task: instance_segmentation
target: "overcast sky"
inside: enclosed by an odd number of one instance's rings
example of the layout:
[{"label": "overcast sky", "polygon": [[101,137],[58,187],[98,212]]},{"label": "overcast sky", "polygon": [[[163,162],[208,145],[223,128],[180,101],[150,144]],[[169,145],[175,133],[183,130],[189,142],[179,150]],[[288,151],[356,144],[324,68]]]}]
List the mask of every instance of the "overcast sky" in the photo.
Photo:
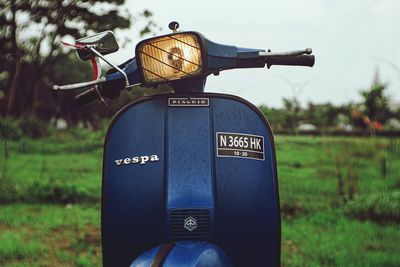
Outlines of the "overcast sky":
[{"label": "overcast sky", "polygon": [[[170,21],[175,20],[179,22],[182,30],[194,30],[203,33],[206,37],[215,42],[243,47],[271,49],[273,52],[311,47],[316,57],[315,68],[301,67],[286,67],[274,66],[270,69],[252,69],[224,71],[219,77],[208,77],[205,91],[236,94],[258,105],[263,104],[277,107],[282,106],[282,97],[293,97],[294,91],[302,91],[297,95],[303,105],[310,101],[317,103],[332,102],[336,104],[359,100],[359,91],[370,86],[375,70],[378,69],[382,80],[389,84],[388,94],[394,102],[400,102],[400,0],[354,0],[350,1],[338,0],[281,0],[277,1],[263,0],[229,1],[207,0],[197,1],[127,0],[126,6],[134,14],[144,9],[148,9],[154,13],[153,20],[164,29],[158,33],[165,34],[170,32],[167,25]],[[119,62],[133,56],[134,47],[140,39],[138,35],[140,24],[135,24],[131,30],[117,33],[119,37],[129,34],[133,42],[122,49],[112,58]],[[291,84],[284,80],[291,80]],[[391,65],[397,65],[397,69]]]}]

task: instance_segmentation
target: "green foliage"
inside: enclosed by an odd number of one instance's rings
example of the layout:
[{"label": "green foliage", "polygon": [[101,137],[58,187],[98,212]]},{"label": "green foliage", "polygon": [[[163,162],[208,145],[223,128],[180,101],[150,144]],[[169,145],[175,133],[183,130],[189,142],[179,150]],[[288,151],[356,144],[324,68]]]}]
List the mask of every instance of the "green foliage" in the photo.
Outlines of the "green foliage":
[{"label": "green foliage", "polygon": [[[370,88],[360,92],[362,99],[362,103],[352,103],[340,105],[334,105],[330,103],[316,104],[309,102],[306,108],[302,108],[296,98],[291,99],[283,98],[283,108],[270,108],[265,105],[260,105],[259,108],[267,118],[275,132],[284,133],[297,133],[299,124],[303,123],[315,125],[318,131],[324,133],[331,133],[337,131],[346,132],[352,130],[361,133],[367,129],[375,128],[374,129],[390,131],[398,130],[398,111],[391,111],[389,107],[389,98],[386,93],[387,89],[387,85],[379,81],[376,77]],[[385,124],[383,129],[380,128]]]},{"label": "green foliage", "polygon": [[363,99],[364,112],[371,120],[378,121],[382,123],[386,122],[390,117],[391,113],[389,107],[389,98],[385,94],[387,86],[379,81],[380,80],[375,80],[370,89],[365,90],[360,92]]},{"label": "green foliage", "polygon": [[[0,99],[0,114],[20,117],[28,113],[49,121],[52,116],[65,118],[69,122],[78,122],[78,116],[73,106],[73,94],[65,93],[55,97],[51,89],[53,80],[60,84],[66,84],[75,77],[75,82],[87,81],[91,74],[91,69],[84,64],[72,59],[70,63],[64,60],[66,51],[60,44],[60,40],[67,36],[77,39],[81,37],[106,30],[125,29],[130,28],[133,17],[127,9],[120,13],[120,7],[126,2],[122,0],[103,0],[99,1],[89,0],[63,1],[43,0],[39,1],[21,0],[0,0],[0,57],[0,88],[4,89],[4,97]],[[146,23],[141,34],[148,34],[156,29],[156,24],[151,20],[152,12],[145,10],[135,16],[137,22],[139,18]],[[81,117],[82,121],[91,120],[96,120],[96,116]],[[25,34],[31,31],[39,34]],[[85,112],[81,114],[93,114],[94,112]]]},{"label": "green foliage", "polygon": [[[276,142],[281,210],[282,214],[282,266],[399,266],[400,233],[396,224],[378,224],[367,220],[361,221],[355,212],[347,210],[352,204],[337,203],[337,181],[334,154],[344,160],[358,165],[359,177],[356,196],[365,197],[397,188],[395,192],[399,192],[400,154],[393,146],[399,141],[386,138],[352,138],[334,137],[276,136]],[[14,235],[20,236],[19,240],[26,243],[43,244],[41,248],[22,257],[20,253],[9,253],[6,259],[0,255],[0,266],[101,266],[100,215],[102,148],[104,130],[96,132],[85,129],[76,128],[60,131],[53,131],[50,137],[36,139],[22,138],[18,141],[9,141],[10,156],[7,162],[9,189],[0,184],[0,198],[8,192],[9,199],[0,206],[0,236],[6,232],[12,233],[0,239],[0,248],[3,241],[10,243],[18,243],[13,239]],[[383,154],[387,161],[387,176],[382,178],[381,160]],[[331,147],[332,153],[327,153],[325,147]],[[398,204],[392,204],[391,211],[395,210]],[[102,127],[109,123],[105,120]],[[0,155],[4,152],[0,146]],[[349,173],[344,171],[344,177]],[[397,196],[394,201],[399,202]]]},{"label": "green foliage", "polygon": [[[76,266],[78,261],[87,264],[84,266],[101,266],[100,222],[100,205],[64,205],[66,206],[43,204],[12,204],[4,206],[0,206],[0,252],[4,243],[8,248],[2,250],[9,251],[0,254],[0,266]],[[76,242],[86,245],[81,247],[75,246]],[[94,236],[98,238],[94,241]]]},{"label": "green foliage", "polygon": [[304,207],[302,203],[293,201],[286,201],[282,203],[281,203],[280,207],[281,215],[282,216],[285,218],[292,219],[290,218],[296,217],[303,216],[307,214],[308,212],[306,208]]},{"label": "green foliage", "polygon": [[338,128],[342,127],[350,121],[350,111],[351,109],[349,105],[336,106],[330,103],[318,104],[309,103],[306,108],[301,108],[300,103],[294,99],[283,99],[284,108],[270,108],[265,105],[260,105],[259,108],[266,118],[267,118],[275,132],[284,133],[293,133],[298,131],[297,127],[301,123],[306,123],[314,125],[321,131],[332,131]]},{"label": "green foliage", "polygon": [[299,101],[295,98],[292,99],[284,98],[283,99],[284,108],[286,112],[284,116],[284,127],[291,130],[289,131],[292,133],[296,133],[300,118],[300,114],[301,108]]},{"label": "green foliage", "polygon": [[17,141],[21,138],[22,134],[21,130],[20,129],[15,120],[3,117],[0,117],[0,138],[8,140],[12,140]]},{"label": "green foliage", "polygon": [[22,118],[18,121],[18,125],[25,136],[32,138],[40,138],[45,137],[47,136],[49,132],[48,128],[48,124],[32,116]]},{"label": "green foliage", "polygon": [[[41,234],[56,230],[58,231],[63,228],[67,230],[83,229],[90,225],[96,225],[100,223],[100,212],[99,214],[100,205],[98,204],[54,205],[49,203],[35,204],[24,204],[19,203],[15,204],[4,205],[0,207],[0,225],[9,230],[15,230],[23,233],[23,228],[27,228]],[[89,232],[82,232],[83,236]],[[17,214],[20,216],[15,216]]]},{"label": "green foliage", "polygon": [[399,266],[400,260],[397,256],[399,251],[400,237],[400,233],[397,227],[393,226],[387,226],[383,227],[369,222],[362,222],[355,220],[348,220],[339,210],[326,210],[313,213],[305,217],[300,217],[290,221],[283,219],[282,232],[282,266],[368,266],[372,267],[379,266]]},{"label": "green foliage", "polygon": [[87,192],[79,188],[75,184],[62,182],[57,180],[52,179],[48,182],[44,183],[35,182],[28,187],[22,198],[24,201],[33,203],[37,202],[50,203],[58,203],[65,204],[69,203],[86,202],[95,202],[99,199],[93,197]]},{"label": "green foliage", "polygon": [[28,184],[21,184],[10,178],[6,177],[0,179],[0,204],[3,204],[15,202],[42,203],[56,203],[63,204],[83,202],[94,203],[100,198],[97,194],[93,194],[91,191],[84,187],[78,187],[75,183],[67,182],[57,179],[52,179],[42,182],[35,181]]},{"label": "green foliage", "polygon": [[29,240],[29,236],[24,236],[18,233],[15,233],[8,231],[0,233],[0,264],[1,264],[12,259],[36,258],[40,256],[42,252],[42,245],[38,242],[34,240]]},{"label": "green foliage", "polygon": [[[17,141],[21,141],[15,144],[18,144],[22,147],[26,145],[27,140],[21,137],[35,138],[34,139],[46,137],[50,134],[50,128],[48,124],[33,116],[29,116],[27,117],[23,117],[18,120],[11,119],[4,117],[0,117],[0,137],[8,140]],[[31,142],[31,144],[36,144],[38,143]]]},{"label": "green foliage", "polygon": [[279,131],[281,132],[288,128],[287,127],[286,121],[287,115],[286,113],[278,109],[274,108],[269,108],[265,105],[261,105],[258,107],[267,119],[271,126],[274,131]]},{"label": "green foliage", "polygon": [[18,190],[17,183],[12,179],[4,175],[2,176],[4,177],[0,177],[0,204],[9,203],[13,202],[19,199],[20,197],[18,194]]},{"label": "green foliage", "polygon": [[334,143],[325,143],[324,146],[325,153],[331,157],[334,163],[335,168],[334,172],[337,180],[337,193],[339,204],[353,199],[359,189],[358,186],[360,175],[362,168],[361,159],[374,160],[373,146],[361,146],[352,144],[351,141],[342,140]]},{"label": "green foliage", "polygon": [[341,111],[342,108],[338,107],[335,106],[330,103],[322,104],[314,104],[310,102],[307,108],[304,113],[304,120],[313,124],[319,128],[323,128],[326,129],[335,125],[337,116],[338,116]]},{"label": "green foliage", "polygon": [[67,54],[58,55],[54,60],[54,64],[52,69],[50,73],[50,80],[56,84],[70,84],[85,81],[91,80],[93,77],[93,71],[91,65],[89,61],[81,61],[78,57],[76,51],[72,51]]},{"label": "green foliage", "polygon": [[346,212],[347,216],[361,220],[370,220],[379,223],[389,223],[400,224],[400,191],[390,191],[388,192],[383,192],[366,195],[358,197],[346,205]]}]

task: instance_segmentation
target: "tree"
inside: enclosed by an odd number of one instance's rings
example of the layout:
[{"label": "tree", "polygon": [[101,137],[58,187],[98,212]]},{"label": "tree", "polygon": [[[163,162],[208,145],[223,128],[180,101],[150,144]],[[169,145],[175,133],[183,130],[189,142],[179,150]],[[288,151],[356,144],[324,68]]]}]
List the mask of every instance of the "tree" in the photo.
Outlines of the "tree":
[{"label": "tree", "polygon": [[304,116],[306,120],[310,123],[315,125],[316,126],[320,129],[327,129],[334,126],[335,125],[335,121],[340,111],[341,110],[337,107],[336,107],[330,103],[322,104],[314,104],[310,102],[308,103],[308,107],[304,112]]},{"label": "tree", "polygon": [[[121,14],[119,8],[126,1],[122,0],[18,0],[0,0],[0,48],[2,52],[0,56],[0,90],[4,91],[5,98],[0,99],[1,114],[7,114],[18,116],[27,113],[36,113],[39,101],[40,91],[49,90],[48,75],[52,68],[61,55],[65,52],[58,44],[60,39],[66,36],[71,36],[76,39],[91,33],[118,28],[125,29],[130,27],[132,16],[128,13]],[[141,15],[149,21],[143,33],[147,33],[155,24],[149,20],[151,13],[145,10]],[[17,98],[22,105],[16,105]]]},{"label": "tree", "polygon": [[291,99],[285,98],[283,98],[283,102],[285,111],[286,111],[285,118],[285,122],[284,127],[291,130],[292,132],[297,133],[298,121],[299,123],[301,107],[300,104],[296,98]]},{"label": "tree", "polygon": [[385,94],[387,86],[386,84],[380,81],[378,72],[376,72],[375,77],[371,86],[370,89],[365,90],[360,92],[363,99],[363,105],[364,113],[368,116],[369,120],[377,122],[383,124],[390,118],[391,112],[389,106],[389,99]]},{"label": "tree", "polygon": [[275,132],[280,132],[284,131],[285,117],[286,112],[280,109],[272,108],[268,108],[265,104],[264,106],[263,104],[258,107],[267,119],[270,124],[272,128]]}]

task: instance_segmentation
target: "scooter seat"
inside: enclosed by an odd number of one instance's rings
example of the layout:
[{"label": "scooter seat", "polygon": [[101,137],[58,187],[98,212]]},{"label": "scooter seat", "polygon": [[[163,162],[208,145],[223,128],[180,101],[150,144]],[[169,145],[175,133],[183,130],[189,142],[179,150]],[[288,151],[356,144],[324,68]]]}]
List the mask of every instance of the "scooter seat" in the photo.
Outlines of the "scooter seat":
[{"label": "scooter seat", "polygon": [[232,266],[229,260],[221,249],[217,246],[211,243],[200,241],[178,241],[169,243],[156,247],[141,254],[131,265],[131,267],[174,267],[178,266],[193,267],[209,267],[207,266],[223,267]]}]

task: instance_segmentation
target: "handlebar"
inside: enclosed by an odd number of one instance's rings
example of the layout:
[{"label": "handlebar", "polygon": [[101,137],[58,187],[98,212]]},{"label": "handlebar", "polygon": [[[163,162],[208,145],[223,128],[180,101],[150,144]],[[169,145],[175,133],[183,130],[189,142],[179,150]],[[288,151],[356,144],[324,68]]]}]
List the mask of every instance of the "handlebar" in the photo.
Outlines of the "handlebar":
[{"label": "handlebar", "polygon": [[[314,55],[310,55],[311,51],[307,49],[305,50],[300,50],[296,51],[279,53],[261,52],[257,52],[257,55],[251,58],[243,59],[238,60],[239,64],[236,65],[236,68],[262,67],[266,65],[268,69],[273,65],[303,66],[307,66],[311,67],[314,65],[315,59]],[[126,88],[125,80],[119,72],[112,71],[105,75],[102,79],[104,79],[101,84],[98,84],[98,88],[101,95],[111,98],[115,98],[119,96],[121,90]],[[74,97],[74,99],[77,105],[81,106],[89,103],[99,98],[98,94],[94,88],[92,88]],[[132,82],[139,81],[136,66],[136,62],[134,59],[123,68],[127,71],[129,77],[132,78]],[[139,85],[137,83],[131,86]]]},{"label": "handlebar", "polygon": [[[98,85],[98,90],[101,95],[111,99],[117,98],[120,94],[120,91],[126,88],[125,80],[123,77],[119,80],[115,80],[107,81],[103,83]],[[87,90],[80,94],[75,96],[74,99],[75,103],[80,106],[87,104],[97,99],[99,99],[99,96],[95,89],[96,88],[92,88],[88,90]]]},{"label": "handlebar", "polygon": [[[111,69],[109,70],[102,79],[104,79],[102,83],[98,84],[98,89],[101,95],[111,99],[116,98],[119,96],[121,90],[132,87],[137,86],[142,84],[136,82],[140,80],[137,70],[137,66],[135,58],[132,58],[117,67],[121,70]],[[92,88],[78,95],[76,95],[74,99],[76,104],[80,106],[87,104],[99,98],[98,94],[94,88]],[[130,79],[129,80],[129,85],[127,85],[126,78]],[[120,73],[126,74],[124,75]]]},{"label": "handlebar", "polygon": [[[240,68],[258,68],[267,66],[268,69],[273,65],[304,66],[313,67],[315,60],[314,55],[311,55],[312,51],[310,48],[299,50],[284,52],[273,52],[260,49],[239,48],[234,46],[229,46],[217,44],[205,39],[206,43],[207,63],[204,67],[204,71],[202,75],[204,79],[210,74],[217,73],[224,70]],[[99,94],[108,98],[115,98],[119,96],[121,90],[138,85],[142,84],[141,70],[138,66],[136,58],[132,58],[119,66],[108,71],[104,77],[94,81],[62,86],[54,86],[53,89],[58,90],[68,90],[81,89],[97,85],[99,92],[92,88],[76,96],[74,101],[79,105],[84,105],[93,101],[99,98]]]},{"label": "handlebar", "polygon": [[97,93],[94,88],[92,88],[80,94],[75,96],[74,99],[75,103],[79,106],[82,106],[91,102],[99,98],[98,94]]},{"label": "handlebar", "polygon": [[306,66],[313,67],[315,62],[315,56],[313,55],[300,55],[296,56],[275,56],[267,57],[266,60],[266,64],[268,69],[273,65],[279,65],[300,66]]}]

